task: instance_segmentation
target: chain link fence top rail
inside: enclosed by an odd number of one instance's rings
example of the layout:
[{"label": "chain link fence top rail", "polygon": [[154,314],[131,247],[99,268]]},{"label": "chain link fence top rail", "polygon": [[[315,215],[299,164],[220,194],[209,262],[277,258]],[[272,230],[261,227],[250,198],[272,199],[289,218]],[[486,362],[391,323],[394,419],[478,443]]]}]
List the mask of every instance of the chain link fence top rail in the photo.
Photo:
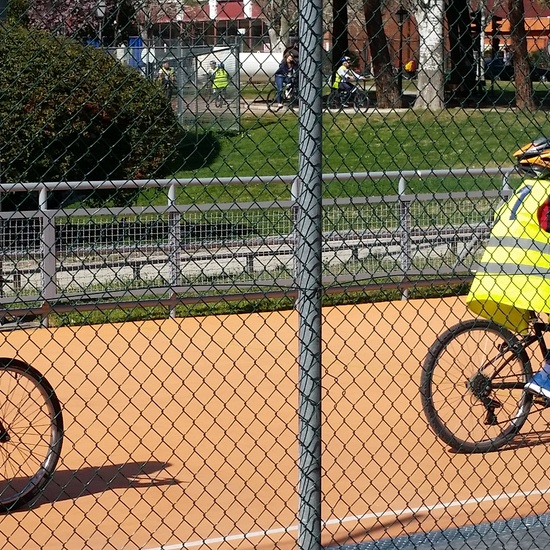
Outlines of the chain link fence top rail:
[{"label": "chain link fence top rail", "polygon": [[[523,334],[475,317],[465,298],[499,213],[512,197],[520,208],[531,189],[516,170],[514,152],[550,131],[549,9],[536,3],[400,2],[217,0],[195,3],[135,0],[0,1],[0,339],[0,541],[5,549],[279,550],[546,547],[549,536],[547,456],[549,399],[523,390],[547,353],[545,315],[533,316]],[[534,241],[545,242],[544,210],[541,206],[541,228]],[[509,248],[525,246],[525,235]],[[544,260],[545,245],[535,250]]]}]

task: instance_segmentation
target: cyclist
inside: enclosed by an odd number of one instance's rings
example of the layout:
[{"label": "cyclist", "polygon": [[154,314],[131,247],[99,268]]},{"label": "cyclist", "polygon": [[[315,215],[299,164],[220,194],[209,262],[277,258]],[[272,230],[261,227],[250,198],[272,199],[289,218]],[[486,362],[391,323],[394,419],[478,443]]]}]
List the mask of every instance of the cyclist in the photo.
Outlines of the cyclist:
[{"label": "cyclist", "polygon": [[297,73],[297,63],[293,54],[289,53],[281,63],[276,71],[274,75],[277,92],[276,97],[277,109],[282,108],[282,94],[284,85],[288,83],[295,83]]},{"label": "cyclist", "polygon": [[213,72],[211,73],[212,85],[212,96],[214,100],[219,96],[224,97],[225,92],[229,85],[230,81],[229,75],[227,71],[224,67],[224,63],[220,63],[216,65],[214,61],[210,63],[215,65]]},{"label": "cyclist", "polygon": [[342,107],[348,107],[349,102],[351,101],[354,87],[352,83],[354,81],[365,80],[365,77],[362,76],[354,71],[351,67],[351,59],[349,56],[345,56],[340,61],[341,65],[337,70],[333,82],[332,87],[339,90],[342,98]]},{"label": "cyclist", "polygon": [[[508,201],[497,210],[489,241],[486,247],[467,298],[468,307],[474,312],[520,333],[526,331],[533,312],[550,313],[550,138],[544,137],[531,142],[513,154],[518,163],[518,170],[527,177]],[[524,385],[527,391],[550,398],[550,356],[546,356],[540,371]]]},{"label": "cyclist", "polygon": [[163,85],[167,99],[171,99],[175,85],[175,71],[170,66],[170,62],[165,62],[161,67],[158,72],[157,80]]}]

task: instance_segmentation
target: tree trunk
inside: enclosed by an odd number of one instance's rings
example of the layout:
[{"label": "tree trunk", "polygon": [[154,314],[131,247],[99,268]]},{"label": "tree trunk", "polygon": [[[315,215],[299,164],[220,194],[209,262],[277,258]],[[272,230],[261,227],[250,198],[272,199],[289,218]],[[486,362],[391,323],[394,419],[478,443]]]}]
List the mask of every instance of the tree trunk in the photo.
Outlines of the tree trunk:
[{"label": "tree trunk", "polygon": [[455,93],[466,96],[472,93],[476,92],[477,78],[477,70],[474,53],[474,41],[471,33],[470,26],[471,21],[470,14],[469,5],[466,0],[455,0],[448,3],[446,7],[446,19],[449,31],[449,37],[451,68],[449,83],[450,86]]},{"label": "tree trunk", "polygon": [[348,41],[348,25],[349,23],[347,10],[348,6],[347,0],[333,0],[333,39],[332,58],[331,62],[333,75],[339,67],[341,58],[348,53],[349,44]]},{"label": "tree trunk", "polygon": [[528,59],[527,42],[527,35],[524,23],[524,9],[523,0],[508,0],[508,16],[510,24],[510,34],[512,61],[514,69],[514,76],[516,91],[516,106],[521,109],[530,110],[535,110],[535,103]]},{"label": "tree trunk", "polygon": [[286,49],[289,45],[290,35],[290,27],[288,15],[288,3],[285,1],[272,0],[269,4],[269,22],[268,33],[272,52],[283,54]]},{"label": "tree trunk", "polygon": [[427,0],[426,4],[420,3],[416,13],[420,43],[419,69],[417,82],[418,88],[418,95],[415,104],[415,108],[423,109],[427,108],[433,111],[444,109],[444,58],[443,53],[444,49],[443,0]]},{"label": "tree trunk", "polygon": [[384,30],[380,0],[366,0],[363,6],[366,24],[366,29],[370,53],[372,61],[372,69],[376,87],[376,100],[378,108],[392,108],[401,107],[401,97],[394,78],[387,40]]}]

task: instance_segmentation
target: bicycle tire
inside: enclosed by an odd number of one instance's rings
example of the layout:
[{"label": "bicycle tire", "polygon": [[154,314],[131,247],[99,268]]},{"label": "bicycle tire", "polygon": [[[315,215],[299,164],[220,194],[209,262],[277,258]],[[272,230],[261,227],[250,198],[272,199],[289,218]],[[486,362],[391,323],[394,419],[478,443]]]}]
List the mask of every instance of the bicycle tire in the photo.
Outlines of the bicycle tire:
[{"label": "bicycle tire", "polygon": [[296,89],[293,87],[286,87],[284,91],[284,98],[285,102],[287,102],[289,106],[289,108],[293,108],[297,106],[298,104],[298,97]]},{"label": "bicycle tire", "polygon": [[339,91],[335,91],[333,88],[329,94],[327,101],[327,107],[332,110],[342,109],[341,108],[340,94]]},{"label": "bicycle tire", "polygon": [[53,475],[61,453],[63,438],[63,421],[60,403],[52,387],[40,372],[25,362],[11,358],[0,358],[0,460],[0,512],[10,512],[32,501],[40,496]]},{"label": "bicycle tire", "polygon": [[[468,453],[481,453],[497,450],[511,440],[519,431],[527,419],[533,400],[533,394],[524,391],[523,386],[532,376],[532,370],[528,354],[516,336],[509,330],[489,320],[472,320],[459,323],[442,334],[429,349],[422,370],[420,388],[423,411],[431,428],[439,438],[457,452]],[[501,372],[494,373],[500,366]]]},{"label": "bicycle tire", "polygon": [[268,109],[273,109],[274,105],[278,103],[276,102],[277,94],[277,89],[273,89],[268,93],[267,100]]},{"label": "bicycle tire", "polygon": [[370,102],[368,95],[365,91],[359,90],[356,92],[355,101],[355,106],[356,110],[360,111],[368,109]]},{"label": "bicycle tire", "polygon": [[224,99],[221,93],[217,93],[219,94],[216,94],[215,103],[215,107],[220,108],[222,107],[224,103]]}]

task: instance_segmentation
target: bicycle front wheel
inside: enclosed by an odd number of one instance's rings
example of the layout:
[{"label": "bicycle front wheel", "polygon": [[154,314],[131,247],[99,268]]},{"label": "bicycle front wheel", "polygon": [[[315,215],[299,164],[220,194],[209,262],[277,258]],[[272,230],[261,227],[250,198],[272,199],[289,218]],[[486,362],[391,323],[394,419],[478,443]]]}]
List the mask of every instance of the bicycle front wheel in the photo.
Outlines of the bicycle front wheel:
[{"label": "bicycle front wheel", "polygon": [[220,108],[224,105],[225,101],[224,91],[218,91],[215,98],[215,106],[219,108]]},{"label": "bicycle front wheel", "polygon": [[277,95],[277,89],[273,89],[269,91],[267,98],[267,103],[268,109],[271,109],[277,106],[277,101],[276,103]]},{"label": "bicycle front wheel", "polygon": [[524,384],[532,377],[532,370],[528,354],[516,336],[507,329],[488,320],[472,320],[457,324],[442,335],[431,347],[424,362],[421,378],[420,390],[423,409],[430,426],[438,437],[458,452],[472,453],[494,451],[510,441],[519,431],[527,419],[533,400],[533,395],[523,390]]},{"label": "bicycle front wheel", "polygon": [[39,495],[53,475],[61,452],[63,436],[63,424],[61,407],[52,387],[41,373],[27,363],[11,358],[0,358],[0,512],[9,512],[29,502]]}]

